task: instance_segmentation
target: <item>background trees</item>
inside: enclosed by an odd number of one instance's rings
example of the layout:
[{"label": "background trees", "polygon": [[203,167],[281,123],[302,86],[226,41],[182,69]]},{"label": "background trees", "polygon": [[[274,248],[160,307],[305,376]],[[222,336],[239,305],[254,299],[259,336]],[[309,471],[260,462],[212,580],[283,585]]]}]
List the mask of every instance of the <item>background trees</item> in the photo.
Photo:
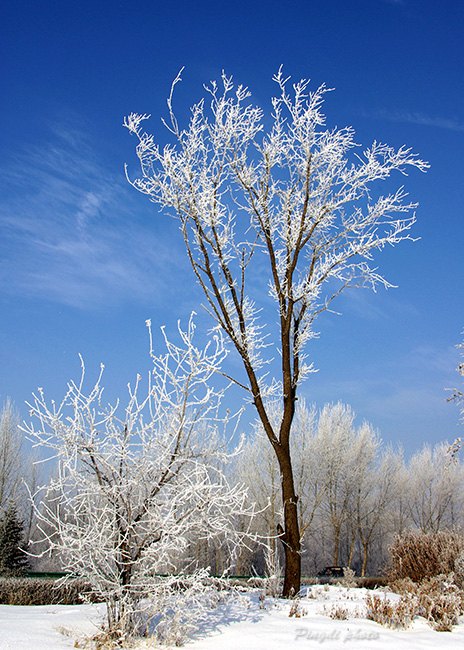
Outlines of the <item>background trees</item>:
[{"label": "background trees", "polygon": [[[396,536],[413,528],[429,532],[462,526],[464,518],[464,468],[459,457],[453,458],[448,443],[444,442],[432,449],[426,447],[405,461],[401,448],[397,451],[383,445],[376,430],[367,421],[356,426],[354,413],[349,406],[341,403],[327,404],[318,412],[301,401],[297,403],[292,441],[295,481],[299,493],[298,510],[300,522],[303,574],[316,575],[326,565],[337,564],[354,568],[358,575],[380,575],[388,560],[388,548]],[[248,488],[248,497],[259,505],[254,529],[275,544],[277,529],[283,515],[280,499],[276,504],[277,463],[258,423],[238,459],[238,477]],[[244,574],[263,570],[263,562],[259,555],[248,553],[247,560],[241,564]]]},{"label": "background trees", "polygon": [[[361,576],[365,576],[371,547],[385,536],[387,543],[382,546],[387,548],[388,538],[395,529],[393,525],[392,517],[398,496],[401,490],[401,467],[402,457],[400,453],[395,453],[389,447],[380,454],[377,446],[375,454],[371,454],[365,466],[365,471],[360,477],[355,492],[356,522],[356,530],[362,550],[362,559],[360,571]],[[351,566],[352,555],[349,564]],[[380,557],[380,562],[384,558]]]},{"label": "background trees", "polygon": [[19,414],[8,397],[3,406],[0,416],[0,510],[6,508],[11,502],[15,502],[19,497],[21,489],[21,485],[25,470],[25,464],[23,454],[23,433],[19,427]]},{"label": "background trees", "polygon": [[29,566],[28,559],[24,551],[25,542],[23,522],[20,520],[16,506],[12,503],[6,510],[0,518],[0,575],[15,576],[23,574]]},{"label": "background trees", "polygon": [[464,476],[461,464],[452,462],[449,443],[442,443],[432,448],[427,444],[413,455],[407,466],[406,499],[410,518],[415,527],[425,533],[436,532],[445,527],[450,527],[462,525],[463,521],[461,504],[464,496]]},{"label": "background trees", "polygon": [[357,441],[353,425],[354,415],[349,406],[339,403],[335,405],[326,405],[321,412],[318,424],[318,460],[322,470],[322,480],[325,490],[325,497],[322,504],[322,508],[333,532],[333,565],[339,565],[340,539],[343,526],[349,520],[352,509],[355,480],[357,470],[356,463],[359,455]]},{"label": "background trees", "polygon": [[15,506],[19,519],[23,522],[25,540],[28,541],[32,532],[33,524],[33,508],[28,496],[28,490],[34,492],[39,481],[40,467],[35,461],[36,457],[25,448],[24,441],[24,433],[21,429],[19,412],[11,400],[7,397],[0,414],[0,513],[5,512],[11,507]]},{"label": "background trees", "polygon": [[[310,93],[305,79],[289,89],[281,69],[274,79],[280,94],[272,99],[273,111],[265,133],[263,111],[247,102],[250,94],[243,86],[234,87],[230,78],[222,76],[222,91],[214,81],[208,89],[210,102],[203,100],[193,106],[189,126],[180,128],[172,106],[172,90],[168,103],[173,144],[161,147],[140,126],[147,115],[130,114],[124,124],[140,140],[137,149],[142,175],[131,184],[164,208],[171,209],[179,217],[190,264],[206,298],[209,312],[228,337],[242,361],[245,377],[234,378],[248,393],[279,463],[284,521],[281,538],[285,555],[284,597],[300,591],[301,558],[298,502],[290,449],[297,387],[312,369],[305,361],[304,348],[315,334],[314,321],[346,287],[388,285],[372,263],[374,252],[408,237],[415,216],[404,216],[416,205],[406,202],[404,190],[372,199],[371,185],[409,166],[424,170],[429,166],[403,147],[397,151],[376,142],[360,156],[349,157],[356,145],[352,128],[327,130],[321,108],[326,90],[325,85]],[[261,288],[267,283],[275,310],[261,321],[259,311],[267,302]],[[274,347],[280,353],[280,368],[268,378],[263,366],[271,359]],[[272,424],[269,402],[276,398],[282,416],[276,426]]]}]

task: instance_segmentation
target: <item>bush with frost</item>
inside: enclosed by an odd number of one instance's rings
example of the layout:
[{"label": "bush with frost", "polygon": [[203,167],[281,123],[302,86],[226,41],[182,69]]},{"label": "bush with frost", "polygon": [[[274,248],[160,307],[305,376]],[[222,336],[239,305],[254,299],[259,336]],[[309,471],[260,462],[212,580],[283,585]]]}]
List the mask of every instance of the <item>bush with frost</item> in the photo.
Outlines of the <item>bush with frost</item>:
[{"label": "bush with frost", "polygon": [[443,574],[447,575],[455,570],[455,561],[464,550],[464,536],[462,531],[445,529],[437,532],[424,532],[412,529],[397,535],[389,548],[390,554],[390,563],[388,569],[388,576],[390,580],[409,578],[415,582],[419,582],[424,579]]},{"label": "bush with frost", "polygon": [[130,390],[125,408],[104,404],[101,383],[103,367],[93,389],[85,392],[83,368],[80,383],[70,382],[63,402],[47,404],[41,388],[31,404],[31,414],[39,424],[26,427],[28,436],[57,459],[56,471],[48,486],[44,486],[33,498],[42,538],[49,552],[58,552],[66,572],[65,583],[84,578],[90,585],[94,595],[106,603],[107,615],[103,636],[121,644],[134,636],[155,634],[160,641],[178,644],[186,637],[204,608],[218,599],[218,582],[210,578],[206,568],[197,566],[191,550],[198,543],[220,543],[224,554],[233,560],[234,551],[247,537],[246,525],[237,533],[236,518],[247,519],[250,514],[243,487],[229,484],[223,469],[230,455],[220,430],[230,422],[229,414],[220,417],[223,389],[213,390],[210,383],[225,355],[222,338],[216,335],[202,350],[193,343],[194,327],[191,319],[186,332],[179,328],[182,345],[176,346],[165,337],[166,352],[158,357],[151,351],[153,366],[146,392],[142,392],[140,375]]}]

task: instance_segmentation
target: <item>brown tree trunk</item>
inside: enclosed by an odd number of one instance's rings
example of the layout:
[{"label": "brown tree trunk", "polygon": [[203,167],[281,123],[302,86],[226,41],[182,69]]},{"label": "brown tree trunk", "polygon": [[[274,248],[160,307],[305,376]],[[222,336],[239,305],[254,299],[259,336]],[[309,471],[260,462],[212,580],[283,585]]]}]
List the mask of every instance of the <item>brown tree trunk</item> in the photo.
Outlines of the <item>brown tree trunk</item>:
[{"label": "brown tree trunk", "polygon": [[340,531],[337,525],[334,528],[334,558],[333,560],[334,566],[338,566],[339,555],[340,537]]},{"label": "brown tree trunk", "polygon": [[296,504],[291,507],[287,507],[285,519],[285,531],[282,540],[284,545],[285,557],[285,569],[284,582],[282,594],[282,598],[291,598],[299,594],[301,583],[301,560],[299,532]]},{"label": "brown tree trunk", "polygon": [[361,577],[364,577],[366,569],[368,557],[368,545],[367,543],[363,545],[363,559],[361,573]]},{"label": "brown tree trunk", "polygon": [[351,541],[350,546],[349,556],[347,566],[348,568],[352,568],[351,567],[354,551],[354,547],[356,539],[354,534],[353,532]]},{"label": "brown tree trunk", "polygon": [[283,545],[285,556],[285,567],[284,582],[282,594],[282,598],[291,598],[299,594],[301,583],[301,550],[299,524],[297,506],[298,497],[295,493],[294,487],[293,474],[289,450],[284,450],[280,449],[278,455],[279,462],[282,479],[282,495],[284,507],[284,528],[280,534],[280,538]]}]

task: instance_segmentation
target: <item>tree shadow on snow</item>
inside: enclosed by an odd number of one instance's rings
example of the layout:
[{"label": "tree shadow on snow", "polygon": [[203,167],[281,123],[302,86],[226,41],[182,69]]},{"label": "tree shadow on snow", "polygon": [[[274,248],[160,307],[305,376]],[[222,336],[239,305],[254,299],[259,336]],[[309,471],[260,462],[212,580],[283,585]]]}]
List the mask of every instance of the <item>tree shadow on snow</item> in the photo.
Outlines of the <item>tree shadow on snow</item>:
[{"label": "tree shadow on snow", "polygon": [[255,593],[244,593],[243,596],[232,596],[214,608],[208,611],[206,615],[198,622],[196,631],[190,635],[190,641],[193,641],[216,635],[220,633],[220,628],[227,627],[235,623],[243,622],[252,623],[259,623],[268,612],[268,608],[259,608],[259,594]]}]

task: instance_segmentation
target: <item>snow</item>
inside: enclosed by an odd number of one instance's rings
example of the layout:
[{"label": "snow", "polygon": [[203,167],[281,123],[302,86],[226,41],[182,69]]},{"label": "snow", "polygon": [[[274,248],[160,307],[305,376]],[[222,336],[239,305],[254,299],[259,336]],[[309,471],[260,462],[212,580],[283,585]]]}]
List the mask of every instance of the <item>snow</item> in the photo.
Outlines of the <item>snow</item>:
[{"label": "snow", "polygon": [[104,612],[104,606],[82,605],[17,606],[9,605],[0,605],[0,650],[59,650],[67,648],[73,648],[76,639],[94,634]]},{"label": "snow", "polygon": [[[323,613],[338,604],[346,607],[352,614],[364,611],[364,599],[367,592],[363,589],[347,589],[336,586],[324,587],[320,586],[313,590],[313,598],[305,597],[301,599],[301,609],[307,612],[301,618],[289,617],[291,602],[266,597],[263,609],[259,597],[259,591],[255,590],[241,598],[227,601],[217,608],[208,611],[198,630],[185,645],[186,650],[285,650],[321,647],[325,650],[339,650],[345,646],[354,650],[386,650],[393,647],[397,650],[426,650],[442,646],[451,649],[464,649],[464,616],[451,632],[434,632],[422,618],[415,619],[408,630],[392,630],[361,617],[335,621]],[[0,605],[0,650],[62,650],[75,647],[74,642],[96,632],[104,614],[104,607],[100,605],[56,606],[26,607]],[[144,643],[141,647],[155,647]]]}]

